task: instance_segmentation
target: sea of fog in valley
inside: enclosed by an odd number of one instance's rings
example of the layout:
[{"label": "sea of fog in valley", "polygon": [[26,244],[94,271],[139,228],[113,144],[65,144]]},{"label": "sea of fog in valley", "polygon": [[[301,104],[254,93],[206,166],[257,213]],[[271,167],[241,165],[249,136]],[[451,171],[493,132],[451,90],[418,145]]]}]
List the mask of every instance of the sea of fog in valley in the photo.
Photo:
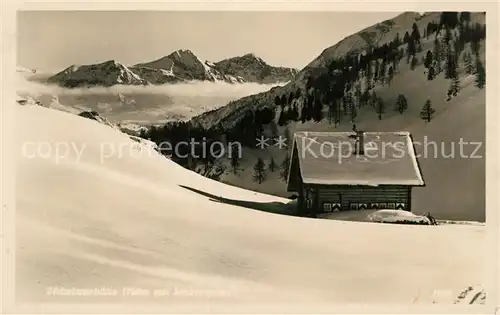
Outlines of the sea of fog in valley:
[{"label": "sea of fog in valley", "polygon": [[94,110],[103,116],[116,123],[156,124],[174,120],[185,120],[202,113],[225,105],[230,102],[246,96],[263,92],[268,90],[275,86],[286,84],[260,84],[254,83],[232,84],[221,82],[196,81],[185,83],[148,86],[118,85],[107,87],[75,88],[70,89],[33,80],[25,74],[18,74],[17,93],[22,98],[31,98],[40,102],[44,105],[62,110],[76,113],[86,110]]}]

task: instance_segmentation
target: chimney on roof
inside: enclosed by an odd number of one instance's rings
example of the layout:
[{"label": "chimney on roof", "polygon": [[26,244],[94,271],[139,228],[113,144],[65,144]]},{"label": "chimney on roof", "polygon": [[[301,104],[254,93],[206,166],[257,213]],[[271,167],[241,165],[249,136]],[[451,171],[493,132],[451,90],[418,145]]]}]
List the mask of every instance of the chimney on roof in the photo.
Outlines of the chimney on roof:
[{"label": "chimney on roof", "polygon": [[365,154],[364,153],[364,131],[356,130],[355,140],[356,150],[356,154],[361,155]]}]

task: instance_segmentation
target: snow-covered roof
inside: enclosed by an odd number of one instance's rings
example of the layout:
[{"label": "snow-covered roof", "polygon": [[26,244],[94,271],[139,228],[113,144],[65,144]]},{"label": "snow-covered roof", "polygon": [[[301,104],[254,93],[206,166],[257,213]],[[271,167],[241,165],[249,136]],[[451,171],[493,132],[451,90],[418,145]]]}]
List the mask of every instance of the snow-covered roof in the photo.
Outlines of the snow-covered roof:
[{"label": "snow-covered roof", "polygon": [[296,191],[297,172],[300,172],[303,182],[307,184],[332,185],[367,185],[371,186],[386,185],[424,186],[424,182],[420,171],[411,136],[408,132],[364,132],[364,154],[357,155],[355,151],[356,146],[353,132],[296,132],[294,137],[288,184],[288,191]]}]

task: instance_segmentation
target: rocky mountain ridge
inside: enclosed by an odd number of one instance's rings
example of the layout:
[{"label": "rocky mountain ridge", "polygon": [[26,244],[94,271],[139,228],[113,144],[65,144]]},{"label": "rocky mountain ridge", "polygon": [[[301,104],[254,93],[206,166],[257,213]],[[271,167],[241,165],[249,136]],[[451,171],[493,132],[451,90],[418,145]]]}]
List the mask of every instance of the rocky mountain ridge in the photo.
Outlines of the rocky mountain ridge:
[{"label": "rocky mountain ridge", "polygon": [[209,61],[203,61],[190,50],[177,50],[166,56],[152,61],[131,66],[126,66],[113,59],[102,63],[82,66],[73,65],[49,78],[47,83],[53,83],[67,88],[100,86],[107,87],[115,85],[157,85],[169,83],[178,83],[194,81],[224,82],[232,84],[243,83],[263,83],[261,84],[288,82],[298,73],[297,69],[271,66],[261,59],[253,54],[248,54],[238,57],[231,58],[214,63]]}]

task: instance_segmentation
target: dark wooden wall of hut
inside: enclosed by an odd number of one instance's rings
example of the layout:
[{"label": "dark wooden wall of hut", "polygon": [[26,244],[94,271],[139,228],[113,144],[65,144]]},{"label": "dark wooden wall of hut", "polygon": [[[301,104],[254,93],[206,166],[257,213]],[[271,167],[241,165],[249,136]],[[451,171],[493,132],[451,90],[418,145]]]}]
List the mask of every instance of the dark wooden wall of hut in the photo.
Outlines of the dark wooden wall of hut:
[{"label": "dark wooden wall of hut", "polygon": [[324,203],[336,204],[340,204],[341,210],[357,210],[360,208],[371,209],[375,208],[382,209],[399,209],[411,211],[411,187],[399,185],[364,186],[359,185],[335,185],[331,186],[323,185],[315,185],[318,196],[317,200],[318,212],[324,212]]}]

